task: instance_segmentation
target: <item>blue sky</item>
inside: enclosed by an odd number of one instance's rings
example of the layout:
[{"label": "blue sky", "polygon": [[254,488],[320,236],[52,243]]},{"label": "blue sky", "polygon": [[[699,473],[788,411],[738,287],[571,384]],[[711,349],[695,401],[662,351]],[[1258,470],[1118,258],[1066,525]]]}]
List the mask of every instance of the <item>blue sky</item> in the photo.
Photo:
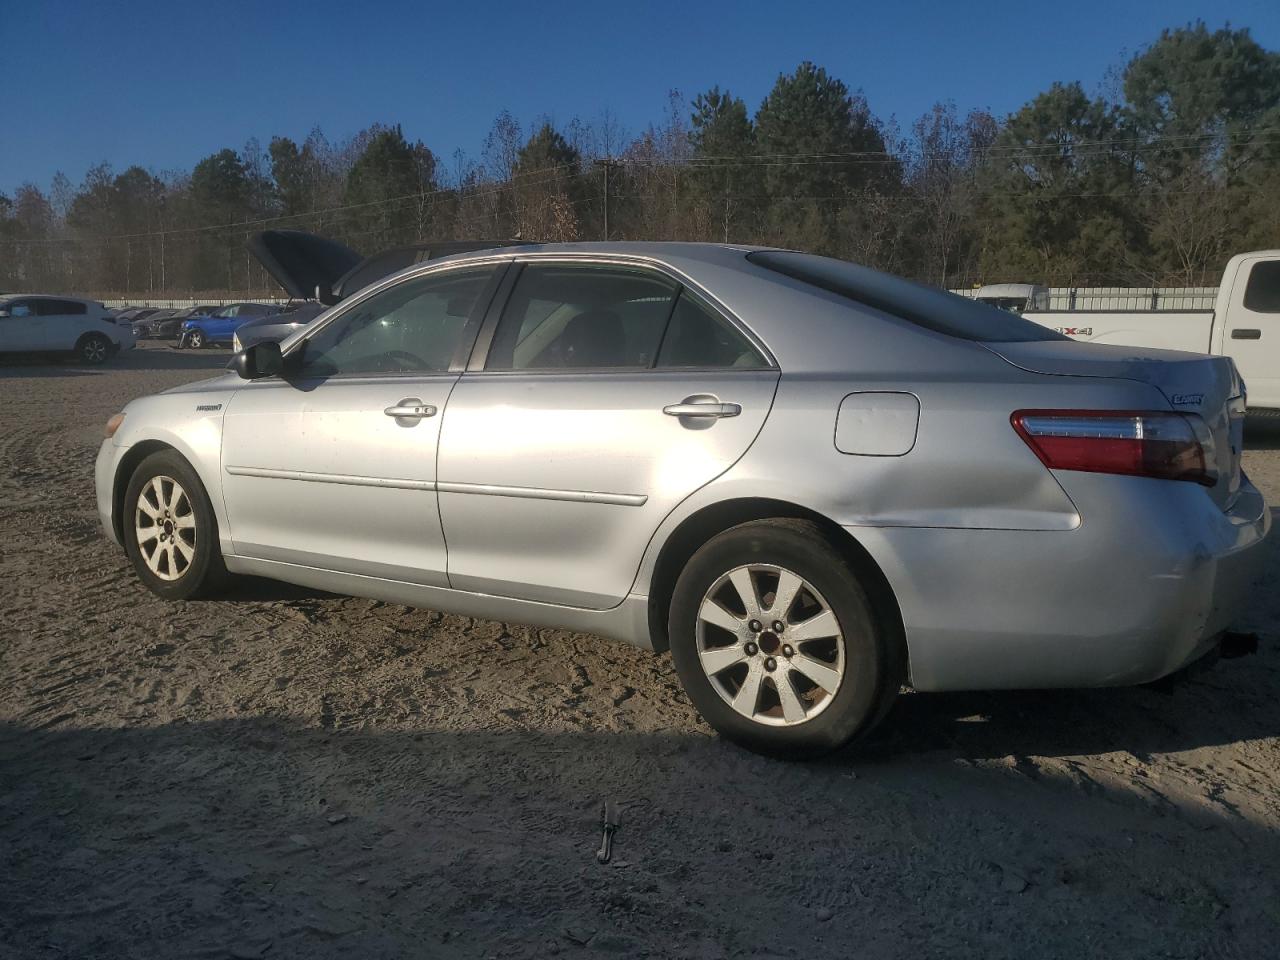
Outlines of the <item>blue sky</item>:
[{"label": "blue sky", "polygon": [[91,164],[107,160],[117,172],[135,163],[157,172],[190,166],[212,151],[281,133],[300,140],[317,123],[335,140],[377,121],[402,124],[410,139],[421,139],[447,163],[457,148],[477,157],[497,112],[507,108],[526,126],[543,113],[554,121],[597,120],[606,109],[632,134],[661,117],[671,88],[690,97],[715,84],[728,87],[754,110],[779,74],[810,58],[865,94],[877,116],[895,115],[903,128],[940,98],[1006,115],[1055,80],[1078,80],[1098,91],[1109,69],[1158,36],[1160,29],[1202,18],[1211,26],[1247,26],[1265,47],[1280,50],[1280,4],[1273,0],[1036,3],[801,2],[638,2],[330,2],[145,2],[0,0],[0,192],[31,179],[43,188],[60,168],[77,184]]}]

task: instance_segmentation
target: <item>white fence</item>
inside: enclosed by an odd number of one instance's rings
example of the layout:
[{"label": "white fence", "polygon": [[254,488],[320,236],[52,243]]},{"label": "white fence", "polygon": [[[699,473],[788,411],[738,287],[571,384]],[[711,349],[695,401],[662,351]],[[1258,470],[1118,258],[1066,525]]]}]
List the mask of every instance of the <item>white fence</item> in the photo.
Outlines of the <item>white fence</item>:
[{"label": "white fence", "polygon": [[131,307],[148,307],[164,309],[179,309],[203,305],[221,306],[234,303],[250,302],[279,305],[283,305],[289,302],[288,298],[254,297],[234,298],[158,299],[137,298],[133,299],[111,299],[100,301],[110,308],[115,310]]},{"label": "white fence", "polygon": [[[1124,311],[1128,310],[1185,311],[1210,310],[1214,309],[1218,287],[1049,287],[1048,311]],[[976,296],[977,288],[952,290],[957,294],[971,298]]]}]

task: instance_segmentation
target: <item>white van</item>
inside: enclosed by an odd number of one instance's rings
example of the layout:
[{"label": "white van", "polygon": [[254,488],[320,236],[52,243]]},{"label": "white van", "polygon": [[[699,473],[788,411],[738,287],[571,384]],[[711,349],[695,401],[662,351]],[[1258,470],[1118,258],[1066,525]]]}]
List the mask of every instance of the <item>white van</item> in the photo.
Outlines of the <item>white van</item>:
[{"label": "white van", "polygon": [[71,354],[83,363],[100,364],[121,350],[134,348],[134,337],[130,325],[117,323],[113,314],[101,303],[89,300],[39,295],[9,295],[0,299],[0,353],[50,353]]}]

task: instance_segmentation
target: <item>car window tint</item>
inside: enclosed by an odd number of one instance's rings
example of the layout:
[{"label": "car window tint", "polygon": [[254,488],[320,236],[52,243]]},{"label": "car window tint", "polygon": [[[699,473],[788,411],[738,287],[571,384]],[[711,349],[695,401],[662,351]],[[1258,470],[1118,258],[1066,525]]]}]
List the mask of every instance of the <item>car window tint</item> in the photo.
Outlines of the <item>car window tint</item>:
[{"label": "car window tint", "polygon": [[730,367],[756,369],[769,366],[763,356],[742,334],[724,319],[699,302],[687,292],[682,292],[678,298],[658,356],[657,367],[689,367],[712,368]]},{"label": "car window tint", "polygon": [[903,279],[843,260],[789,251],[766,250],[749,252],[745,258],[751,263],[852,303],[877,310],[922,328],[957,338],[981,342],[1018,342],[1064,340],[1069,338],[1037,323],[989,305],[936,288]]},{"label": "car window tint", "polygon": [[506,306],[486,362],[486,370],[546,370],[570,368],[647,368],[653,364],[678,288],[674,282],[649,271],[609,267],[526,264]]},{"label": "car window tint", "polygon": [[304,377],[325,377],[343,375],[411,374],[448,371],[463,335],[469,318],[491,274],[491,267],[478,270],[460,271],[400,283],[354,306],[310,337],[302,347],[300,375]]},{"label": "car window tint", "polygon": [[1280,313],[1280,261],[1259,262],[1252,267],[1244,294],[1244,305],[1247,310],[1263,313]]},{"label": "car window tint", "polygon": [[75,301],[50,299],[34,301],[38,315],[43,316],[54,316],[83,315],[87,312],[85,303]]}]

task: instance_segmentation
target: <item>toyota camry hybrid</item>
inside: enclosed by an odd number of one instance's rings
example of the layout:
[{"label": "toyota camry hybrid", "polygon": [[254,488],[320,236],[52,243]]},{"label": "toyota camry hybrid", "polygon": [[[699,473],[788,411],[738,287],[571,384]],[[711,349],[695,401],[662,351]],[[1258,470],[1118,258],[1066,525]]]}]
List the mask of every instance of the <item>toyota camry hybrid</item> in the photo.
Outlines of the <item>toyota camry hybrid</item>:
[{"label": "toyota camry hybrid", "polygon": [[868,731],[906,683],[921,691],[1110,686],[1154,681],[1216,652],[1248,594],[1271,518],[1262,496],[1240,470],[1245,390],[1229,358],[1081,343],[998,309],[834,259],[778,250],[703,244],[578,243],[480,251],[418,265],[375,283],[281,343],[262,341],[236,355],[231,372],[131,402],[109,421],[95,472],[102,522],[151,591],[174,600],[223,589],[236,573],[467,615],[593,632],[670,654],[693,705],[722,734],[757,751],[794,758],[824,753]]}]

